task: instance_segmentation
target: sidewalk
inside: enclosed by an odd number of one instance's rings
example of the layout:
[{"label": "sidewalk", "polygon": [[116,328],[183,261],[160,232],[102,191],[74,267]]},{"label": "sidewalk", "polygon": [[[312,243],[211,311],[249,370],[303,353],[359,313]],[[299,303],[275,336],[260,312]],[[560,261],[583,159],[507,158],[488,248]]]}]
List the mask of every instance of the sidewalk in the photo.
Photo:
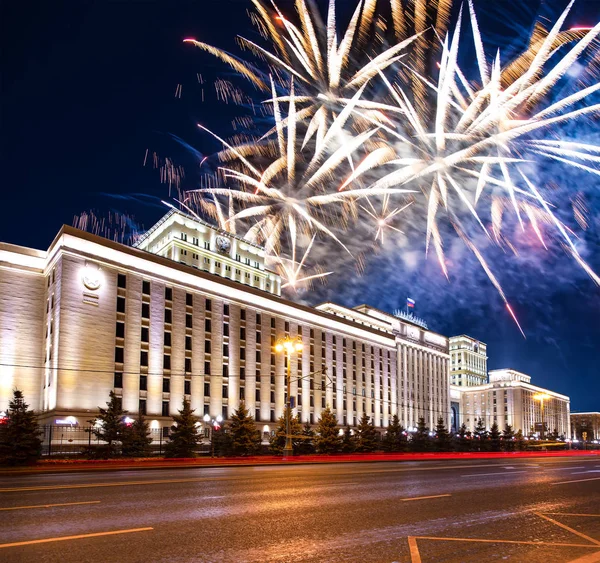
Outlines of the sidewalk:
[{"label": "sidewalk", "polygon": [[432,453],[391,453],[314,455],[298,456],[285,460],[278,456],[261,456],[226,458],[194,458],[172,459],[157,458],[100,460],[96,461],[86,460],[42,460],[33,466],[13,468],[0,467],[0,475],[16,475],[57,472],[156,469],[167,469],[209,467],[288,465],[331,463],[428,461],[446,460],[499,459],[579,457],[583,456],[600,458],[600,451],[562,451],[560,452],[508,452]]}]

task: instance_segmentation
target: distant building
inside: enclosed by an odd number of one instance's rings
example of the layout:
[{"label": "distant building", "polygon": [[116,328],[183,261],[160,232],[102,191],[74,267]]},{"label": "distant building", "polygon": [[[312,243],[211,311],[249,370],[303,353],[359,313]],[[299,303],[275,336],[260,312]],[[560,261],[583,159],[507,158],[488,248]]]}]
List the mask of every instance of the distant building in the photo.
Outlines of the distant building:
[{"label": "distant building", "polygon": [[449,342],[449,346],[451,359],[450,368],[451,385],[462,386],[466,386],[481,385],[487,382],[487,344],[466,335],[450,337]]},{"label": "distant building", "polygon": [[572,438],[582,440],[584,439],[583,434],[585,431],[586,435],[585,440],[587,441],[600,440],[600,412],[581,412],[579,413],[571,413],[570,417]]},{"label": "distant building", "polygon": [[488,430],[495,421],[502,431],[509,424],[516,431],[521,430],[525,436],[541,432],[543,422],[547,435],[555,433],[566,438],[570,437],[570,399],[566,396],[531,384],[531,377],[513,369],[500,369],[489,371],[489,383],[469,387],[452,385],[450,393],[452,407],[456,409],[457,427],[464,423],[469,431],[473,431],[480,417]]}]

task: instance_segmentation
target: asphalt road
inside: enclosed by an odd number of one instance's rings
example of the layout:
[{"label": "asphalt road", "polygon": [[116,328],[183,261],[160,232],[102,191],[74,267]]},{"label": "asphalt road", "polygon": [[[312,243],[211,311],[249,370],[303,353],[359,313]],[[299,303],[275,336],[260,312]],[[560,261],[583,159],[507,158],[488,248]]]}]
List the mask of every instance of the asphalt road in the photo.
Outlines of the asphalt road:
[{"label": "asphalt road", "polygon": [[196,468],[172,470],[116,471],[0,477],[0,561],[21,562],[336,562],[392,562],[419,563],[512,561],[522,563],[600,562],[600,458],[537,458],[512,461],[498,460],[335,464],[267,467]]}]

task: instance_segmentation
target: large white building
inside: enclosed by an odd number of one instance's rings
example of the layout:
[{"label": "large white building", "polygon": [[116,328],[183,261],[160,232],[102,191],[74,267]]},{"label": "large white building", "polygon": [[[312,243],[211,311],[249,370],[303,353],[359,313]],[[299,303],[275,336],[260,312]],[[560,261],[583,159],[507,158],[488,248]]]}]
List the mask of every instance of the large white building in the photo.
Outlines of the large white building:
[{"label": "large white building", "polygon": [[378,427],[385,427],[395,413],[406,427],[415,426],[421,416],[431,428],[440,415],[449,421],[449,340],[416,324],[365,306],[350,309],[329,303],[313,308],[280,298],[281,278],[265,267],[263,249],[174,210],[147,232],[133,248],[64,225],[46,252],[0,243],[0,410],[5,409],[14,388],[21,389],[43,423],[54,424],[57,420],[86,425],[114,389],[127,412],[144,412],[155,429],[167,427],[186,396],[198,415],[229,417],[243,399],[264,432],[270,430],[285,406],[285,357],[274,350],[275,341],[286,336],[301,339],[304,349],[291,360],[291,393],[302,421],[315,423],[327,404],[335,411],[339,424],[353,424],[366,412]]},{"label": "large white building", "polygon": [[487,344],[466,335],[450,337],[449,342],[449,347],[451,359],[450,370],[451,384],[459,386],[468,386],[485,384],[487,381]]},{"label": "large white building", "polygon": [[489,383],[466,386],[452,385],[450,390],[452,406],[458,419],[455,423],[455,428],[464,423],[469,431],[473,431],[480,417],[488,430],[496,421],[501,431],[509,424],[516,431],[521,430],[525,436],[541,431],[542,422],[546,429],[546,434],[556,432],[566,438],[570,437],[570,399],[566,396],[531,384],[531,377],[527,375],[511,369],[498,369],[489,372]]}]

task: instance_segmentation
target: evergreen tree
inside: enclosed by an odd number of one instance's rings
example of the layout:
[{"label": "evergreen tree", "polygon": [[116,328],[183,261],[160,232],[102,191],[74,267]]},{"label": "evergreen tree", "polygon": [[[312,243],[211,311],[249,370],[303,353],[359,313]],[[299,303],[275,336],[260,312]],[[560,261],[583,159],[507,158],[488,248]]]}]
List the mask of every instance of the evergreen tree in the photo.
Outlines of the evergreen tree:
[{"label": "evergreen tree", "polygon": [[256,424],[254,419],[246,408],[245,403],[241,401],[238,408],[231,417],[231,421],[229,425],[229,432],[231,436],[231,448],[233,455],[251,455],[255,454],[260,450],[261,440],[260,431],[256,428]]},{"label": "evergreen tree", "polygon": [[502,434],[503,446],[504,451],[514,451],[515,447],[515,443],[514,439],[515,435],[513,429],[511,425],[506,425],[506,426]]},{"label": "evergreen tree", "polygon": [[172,417],[175,424],[171,426],[171,430],[168,441],[165,447],[165,457],[170,458],[182,457],[183,458],[195,456],[195,450],[198,444],[201,439],[201,435],[196,424],[198,420],[190,406],[190,402],[184,398],[182,408],[179,412],[179,414]]},{"label": "evergreen tree", "polygon": [[415,452],[423,452],[428,450],[430,445],[428,430],[423,417],[418,419],[417,430],[412,436],[410,444],[411,450]]},{"label": "evergreen tree", "polygon": [[152,453],[152,439],[150,435],[150,431],[149,424],[140,412],[137,417],[131,425],[125,427],[122,438],[122,451],[123,455],[131,457],[149,457]]},{"label": "evergreen tree", "polygon": [[485,451],[487,448],[487,442],[488,434],[482,419],[478,418],[474,432],[474,448],[478,451]]},{"label": "evergreen tree", "polygon": [[518,430],[515,434],[515,446],[518,451],[522,451],[525,450],[525,443],[523,434],[521,430]]},{"label": "evergreen tree", "polygon": [[465,452],[470,451],[472,445],[472,441],[470,438],[470,433],[467,428],[464,422],[460,427],[458,432],[458,436],[456,439],[457,447],[458,451]]},{"label": "evergreen tree", "polygon": [[99,414],[95,419],[88,421],[93,425],[92,432],[98,439],[108,444],[107,449],[108,456],[113,456],[119,454],[119,446],[123,440],[124,436],[127,431],[127,427],[123,419],[127,412],[122,409],[121,399],[116,396],[114,391],[110,391],[106,409],[99,406]]},{"label": "evergreen tree", "polygon": [[318,422],[317,433],[315,440],[315,446],[318,453],[332,454],[340,451],[341,445],[341,437],[340,437],[335,416],[328,406],[322,413]]},{"label": "evergreen tree", "polygon": [[451,438],[445,426],[443,417],[439,417],[437,422],[436,429],[436,437],[435,446],[437,451],[444,452],[450,451],[452,443]]},{"label": "evergreen tree", "polygon": [[367,414],[363,413],[357,428],[356,447],[356,451],[361,452],[372,452],[379,448],[379,433],[375,428]]},{"label": "evergreen tree", "polygon": [[286,405],[284,412],[278,421],[278,425],[273,435],[270,440],[270,448],[273,453],[277,455],[282,455],[285,446],[287,429],[286,426],[287,418],[290,417],[290,434],[292,438],[292,446],[295,453],[302,441],[302,427],[298,415],[294,416],[292,410]]},{"label": "evergreen tree", "polygon": [[6,417],[0,425],[0,464],[15,465],[20,465],[34,463],[41,455],[42,442],[40,438],[41,432],[39,428],[36,414],[29,409],[29,405],[25,403],[23,393],[16,388],[13,392],[13,398],[10,402]]},{"label": "evergreen tree", "polygon": [[490,443],[490,447],[491,451],[496,452],[500,451],[501,447],[501,443],[500,438],[501,436],[498,425],[495,420],[490,429],[489,436]]},{"label": "evergreen tree", "polygon": [[356,438],[353,434],[351,429],[348,424],[344,430],[344,433],[342,437],[341,450],[342,453],[353,453],[356,449],[357,443]]},{"label": "evergreen tree", "polygon": [[219,426],[213,426],[211,430],[211,449],[217,457],[228,456],[233,455],[233,441],[232,436],[228,429],[224,424]]},{"label": "evergreen tree", "polygon": [[302,439],[299,443],[298,448],[298,454],[303,455],[309,455],[315,453],[315,448],[314,443],[315,433],[312,428],[309,422],[306,422],[303,428],[302,433]]},{"label": "evergreen tree", "polygon": [[405,431],[399,420],[398,416],[394,415],[391,420],[382,441],[382,446],[385,452],[395,452],[404,451],[406,446],[406,438]]}]

